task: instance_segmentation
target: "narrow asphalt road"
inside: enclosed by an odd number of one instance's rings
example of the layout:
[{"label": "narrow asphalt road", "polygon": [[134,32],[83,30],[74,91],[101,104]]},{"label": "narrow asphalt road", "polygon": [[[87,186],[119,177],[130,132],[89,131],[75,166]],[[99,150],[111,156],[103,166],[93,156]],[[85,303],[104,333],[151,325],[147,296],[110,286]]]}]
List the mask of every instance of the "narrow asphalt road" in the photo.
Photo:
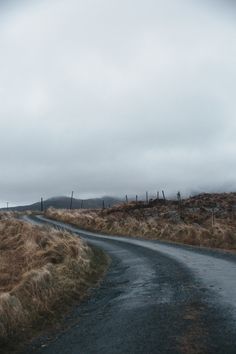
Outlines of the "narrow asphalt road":
[{"label": "narrow asphalt road", "polygon": [[25,216],[25,220],[36,223],[48,223],[56,227],[62,227],[79,235],[92,245],[99,247],[109,254],[112,261],[108,272],[100,287],[93,290],[90,298],[78,306],[65,321],[72,324],[56,334],[42,337],[36,340],[25,350],[24,354],[34,353],[57,354],[106,354],[167,353],[176,354],[183,353],[192,354],[217,353],[236,354],[236,256],[226,253],[190,247],[166,244],[162,242],[100,235],[85,231],[62,223],[49,220],[40,216],[33,219]]}]

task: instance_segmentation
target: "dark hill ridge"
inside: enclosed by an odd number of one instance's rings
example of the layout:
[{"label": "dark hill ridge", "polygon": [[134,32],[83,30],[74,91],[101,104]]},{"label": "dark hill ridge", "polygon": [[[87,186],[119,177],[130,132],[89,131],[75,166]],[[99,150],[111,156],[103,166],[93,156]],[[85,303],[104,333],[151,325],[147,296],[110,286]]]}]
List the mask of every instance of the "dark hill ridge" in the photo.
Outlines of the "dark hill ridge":
[{"label": "dark hill ridge", "polygon": [[[121,201],[119,198],[117,198],[106,196],[106,197],[86,199],[82,200],[73,198],[72,208],[75,209],[83,208],[86,209],[93,209],[102,208],[103,206],[103,201],[105,205],[105,207],[112,206],[113,206]],[[55,197],[48,199],[44,201],[44,209],[47,209],[51,207],[58,209],[68,209],[70,208],[71,198],[62,196],[60,197]],[[40,211],[41,209],[41,204],[42,203],[39,202],[29,205],[13,207],[8,209],[9,210],[14,211],[25,211],[29,210],[34,211]],[[7,209],[5,208],[0,209],[3,210],[7,210]]]}]

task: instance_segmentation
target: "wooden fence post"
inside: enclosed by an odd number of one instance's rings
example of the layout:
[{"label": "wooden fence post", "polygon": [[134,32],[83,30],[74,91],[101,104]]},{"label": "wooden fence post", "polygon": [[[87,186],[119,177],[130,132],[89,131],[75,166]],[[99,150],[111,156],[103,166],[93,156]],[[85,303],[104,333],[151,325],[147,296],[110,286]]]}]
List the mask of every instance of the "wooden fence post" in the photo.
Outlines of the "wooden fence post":
[{"label": "wooden fence post", "polygon": [[70,204],[70,211],[72,209],[73,199],[74,192],[72,191],[71,195]]},{"label": "wooden fence post", "polygon": [[44,210],[44,207],[43,198],[41,198],[41,212],[45,211]]},{"label": "wooden fence post", "polygon": [[165,193],[164,190],[162,190],[163,200],[166,201]]},{"label": "wooden fence post", "polygon": [[212,212],[212,227],[214,227],[215,223],[215,211],[213,207]]},{"label": "wooden fence post", "polygon": [[184,216],[182,214],[182,200],[180,191],[177,192],[177,196],[179,211],[180,217]]}]

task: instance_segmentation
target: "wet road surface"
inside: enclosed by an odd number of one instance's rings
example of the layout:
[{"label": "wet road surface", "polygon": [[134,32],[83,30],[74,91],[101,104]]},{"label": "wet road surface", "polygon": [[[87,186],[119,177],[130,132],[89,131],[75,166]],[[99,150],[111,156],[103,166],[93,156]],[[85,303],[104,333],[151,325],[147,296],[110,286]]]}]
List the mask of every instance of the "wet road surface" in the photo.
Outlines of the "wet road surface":
[{"label": "wet road surface", "polygon": [[36,340],[25,350],[24,354],[34,353],[57,354],[63,353],[78,354],[95,354],[99,353],[108,354],[128,353],[132,354],[141,353],[145,354],[158,353],[185,353],[192,354],[199,353],[236,354],[236,256],[219,252],[183,246],[169,245],[161,242],[99,235],[57,222],[46,220],[43,216],[29,221],[39,223],[49,222],[56,227],[63,227],[82,236],[90,244],[101,248],[108,253],[111,259],[111,264],[107,274],[99,288],[93,290],[90,298],[78,306],[64,322],[72,323],[67,328],[52,335],[42,337]]}]

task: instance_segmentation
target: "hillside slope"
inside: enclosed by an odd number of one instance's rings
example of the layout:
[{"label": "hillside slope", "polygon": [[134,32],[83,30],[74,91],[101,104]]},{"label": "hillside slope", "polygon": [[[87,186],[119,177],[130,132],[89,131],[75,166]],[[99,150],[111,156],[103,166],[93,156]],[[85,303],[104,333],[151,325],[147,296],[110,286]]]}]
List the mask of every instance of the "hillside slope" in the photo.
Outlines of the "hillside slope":
[{"label": "hillside slope", "polygon": [[[113,206],[121,201],[120,200],[120,199],[112,197],[107,196],[102,198],[98,198],[84,199],[84,200],[73,198],[72,204],[72,208],[75,209],[86,209],[103,208],[103,201],[105,206],[106,207]],[[55,197],[48,199],[43,202],[44,208],[45,209],[52,207],[58,209],[69,209],[71,204],[71,198],[63,196],[59,197]],[[5,208],[0,209],[0,210],[4,211],[8,210],[13,211],[40,211],[41,209],[41,205],[40,201],[29,205],[19,206],[18,206],[7,209]]]},{"label": "hillside slope", "polygon": [[103,210],[94,210],[90,211],[82,210],[56,210],[50,209],[46,212],[46,216],[54,219],[72,223],[82,228],[94,231],[117,235],[123,235],[141,237],[148,239],[156,239],[184,243],[193,245],[236,250],[236,193],[230,193],[228,194],[203,194],[184,200],[151,200],[148,204],[143,202],[133,202],[117,206]]}]

